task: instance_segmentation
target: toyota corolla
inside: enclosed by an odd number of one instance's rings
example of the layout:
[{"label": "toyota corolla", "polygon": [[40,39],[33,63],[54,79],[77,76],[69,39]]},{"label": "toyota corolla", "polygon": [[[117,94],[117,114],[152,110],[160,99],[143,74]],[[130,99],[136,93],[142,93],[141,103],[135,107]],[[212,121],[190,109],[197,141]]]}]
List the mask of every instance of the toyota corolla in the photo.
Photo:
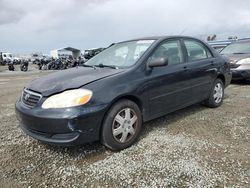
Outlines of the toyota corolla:
[{"label": "toyota corolla", "polygon": [[112,150],[119,150],[129,147],[138,139],[143,123],[196,103],[202,102],[209,107],[219,107],[222,103],[225,89],[231,81],[231,73],[228,61],[205,43],[197,39],[189,37],[176,36],[174,37],[154,37],[131,40],[114,44],[85,63],[83,67],[73,68],[57,72],[35,80],[23,89],[22,95],[16,103],[16,113],[23,131],[32,137],[46,143],[62,145],[77,145],[89,142],[99,141]]}]

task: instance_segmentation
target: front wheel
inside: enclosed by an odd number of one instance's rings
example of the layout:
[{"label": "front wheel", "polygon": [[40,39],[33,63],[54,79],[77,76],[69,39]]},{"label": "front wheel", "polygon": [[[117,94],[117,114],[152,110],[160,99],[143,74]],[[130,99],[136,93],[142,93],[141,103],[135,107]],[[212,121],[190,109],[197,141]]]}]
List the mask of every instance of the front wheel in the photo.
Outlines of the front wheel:
[{"label": "front wheel", "polygon": [[142,124],[142,117],[141,112],[138,106],[133,102],[129,100],[121,100],[114,104],[109,111],[106,116],[103,125],[102,132],[102,136],[101,140],[104,145],[112,150],[121,150],[126,148],[130,146],[136,141],[139,136]]},{"label": "front wheel", "polygon": [[214,108],[218,107],[222,104],[224,95],[224,85],[221,79],[216,79],[214,83],[208,99],[205,101],[205,105],[209,107]]}]

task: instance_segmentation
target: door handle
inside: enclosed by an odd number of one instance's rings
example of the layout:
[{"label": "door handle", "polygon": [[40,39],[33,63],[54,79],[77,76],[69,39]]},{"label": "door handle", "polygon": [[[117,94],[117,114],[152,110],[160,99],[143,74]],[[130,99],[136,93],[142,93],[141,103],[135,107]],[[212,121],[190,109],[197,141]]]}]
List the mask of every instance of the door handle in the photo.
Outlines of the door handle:
[{"label": "door handle", "polygon": [[210,65],[214,65],[214,61],[209,62],[212,64]]}]

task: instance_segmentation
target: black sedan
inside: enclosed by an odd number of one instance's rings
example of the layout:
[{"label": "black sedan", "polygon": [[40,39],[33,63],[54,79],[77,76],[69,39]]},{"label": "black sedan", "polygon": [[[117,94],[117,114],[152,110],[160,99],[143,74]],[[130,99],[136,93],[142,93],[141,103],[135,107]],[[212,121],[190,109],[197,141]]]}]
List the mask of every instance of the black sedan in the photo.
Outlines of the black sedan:
[{"label": "black sedan", "polygon": [[245,40],[240,40],[229,45],[223,49],[220,53],[224,56],[228,58],[230,62],[230,65],[232,73],[232,79],[235,80],[250,80],[250,39],[243,39]]},{"label": "black sedan", "polygon": [[20,126],[27,134],[36,139],[46,143],[64,145],[76,145],[100,140],[104,145],[113,150],[120,150],[131,146],[139,136],[143,123],[196,103],[203,102],[210,107],[217,107],[222,104],[224,93],[224,88],[228,86],[231,80],[231,74],[229,64],[226,59],[221,56],[214,50],[202,41],[189,37],[176,36],[172,37],[154,37],[131,40],[114,44],[90,60],[82,67],[73,68],[54,73],[34,81],[24,89],[21,97],[16,103],[16,110],[17,116],[20,121]]}]

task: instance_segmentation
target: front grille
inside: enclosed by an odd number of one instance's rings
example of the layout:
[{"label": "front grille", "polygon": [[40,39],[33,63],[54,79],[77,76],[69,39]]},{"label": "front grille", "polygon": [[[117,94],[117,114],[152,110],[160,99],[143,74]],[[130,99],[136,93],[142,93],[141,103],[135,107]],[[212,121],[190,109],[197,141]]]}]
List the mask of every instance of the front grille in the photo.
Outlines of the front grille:
[{"label": "front grille", "polygon": [[36,106],[42,97],[42,95],[38,93],[31,91],[25,88],[23,91],[22,95],[21,99],[22,97],[22,100],[23,104],[30,108],[32,108]]}]

